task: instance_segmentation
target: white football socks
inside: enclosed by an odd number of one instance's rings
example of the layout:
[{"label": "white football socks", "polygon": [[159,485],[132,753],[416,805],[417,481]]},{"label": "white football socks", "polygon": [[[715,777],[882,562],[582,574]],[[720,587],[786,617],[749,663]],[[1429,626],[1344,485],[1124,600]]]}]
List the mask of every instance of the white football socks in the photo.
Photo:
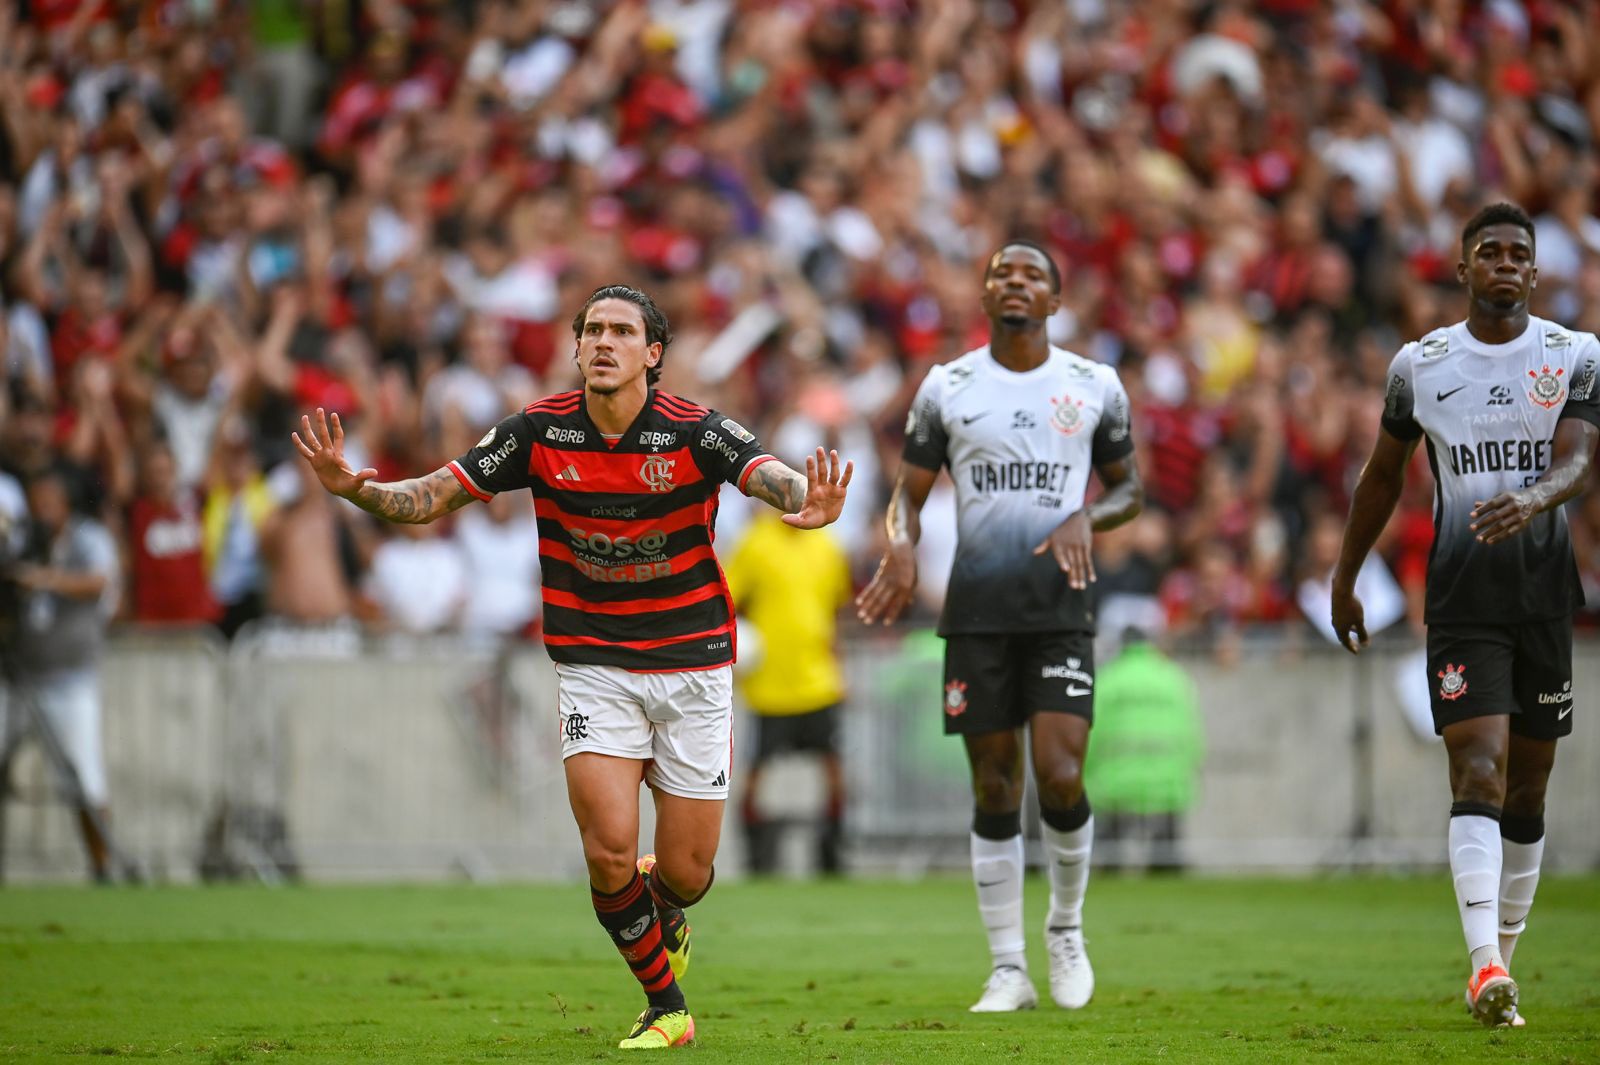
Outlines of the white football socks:
[{"label": "white football socks", "polygon": [[1502,862],[1502,842],[1498,823],[1494,818],[1473,814],[1460,814],[1450,817],[1448,834],[1450,863],[1462,927],[1474,970],[1498,959],[1499,892]]},{"label": "white football socks", "polygon": [[971,860],[980,914],[984,924],[995,968],[1013,966],[1026,971],[1025,942],[1023,927],[1023,898],[1024,842],[1021,834],[1002,840],[991,840],[972,833],[971,838]]},{"label": "white football socks", "polygon": [[1082,923],[1082,909],[1089,875],[1094,823],[1092,814],[1081,827],[1064,833],[1046,824],[1042,825],[1042,838],[1051,886],[1051,900],[1047,923],[1049,929],[1080,927]]},{"label": "white football socks", "polygon": [[1544,837],[1533,843],[1525,844],[1502,839],[1503,858],[1499,894],[1499,916],[1498,939],[1500,953],[1508,970],[1519,936],[1524,930],[1539,879],[1544,847]]}]

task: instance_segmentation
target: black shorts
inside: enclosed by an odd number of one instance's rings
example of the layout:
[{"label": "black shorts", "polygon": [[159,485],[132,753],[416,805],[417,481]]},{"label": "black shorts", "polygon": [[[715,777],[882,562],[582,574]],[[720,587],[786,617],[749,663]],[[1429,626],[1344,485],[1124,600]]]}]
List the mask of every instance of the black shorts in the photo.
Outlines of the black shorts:
[{"label": "black shorts", "polygon": [[944,730],[947,735],[1010,731],[1024,726],[1033,714],[1041,712],[1070,713],[1092,721],[1094,678],[1093,635],[1082,631],[981,635],[953,635],[947,639],[945,657]]},{"label": "black shorts", "polygon": [[1427,637],[1428,670],[1435,730],[1441,734],[1446,725],[1482,716],[1509,715],[1511,732],[1531,739],[1556,739],[1571,733],[1574,701],[1572,687],[1572,620],[1570,616],[1552,620],[1506,625],[1431,625]]},{"label": "black shorts", "polygon": [[838,703],[815,711],[784,715],[753,715],[755,759],[759,763],[781,754],[793,752],[830,753],[836,750]]}]

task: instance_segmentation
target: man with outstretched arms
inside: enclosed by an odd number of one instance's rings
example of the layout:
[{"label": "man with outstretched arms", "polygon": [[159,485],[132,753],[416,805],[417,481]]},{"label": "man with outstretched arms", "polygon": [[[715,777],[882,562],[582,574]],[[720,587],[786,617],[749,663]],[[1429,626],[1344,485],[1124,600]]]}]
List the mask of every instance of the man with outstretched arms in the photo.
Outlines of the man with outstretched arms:
[{"label": "man with outstretched arms", "polygon": [[[958,546],[939,629],[946,638],[944,717],[946,734],[963,735],[972,773],[975,806],[970,843],[973,874],[994,965],[974,1013],[1031,1009],[1038,1001],[1025,961],[1022,915],[1024,856],[1020,809],[1023,795],[1022,730],[1028,728],[1052,892],[1046,928],[1052,998],[1063,1008],[1082,1008],[1093,994],[1093,972],[1085,953],[1081,919],[1093,830],[1090,804],[1082,789],[1082,766],[1092,716],[1094,681],[1091,535],[1130,520],[1143,504],[1130,435],[1128,398],[1114,370],[1049,344],[1044,324],[1060,305],[1060,274],[1048,252],[1033,243],[1012,240],[988,260],[981,301],[991,326],[989,344],[929,371],[912,405],[901,467],[886,516],[889,546],[872,582],[857,599],[862,621],[891,623],[910,602],[917,580],[916,557],[920,512],[941,467],[949,468],[958,499]],[[1106,489],[1096,503],[1084,503],[1091,469]]]},{"label": "man with outstretched arms", "polygon": [[[569,797],[583,843],[596,913],[649,1000],[621,1048],[664,1048],[692,1041],[696,1029],[677,981],[689,961],[689,928],[682,910],[703,898],[711,884],[731,766],[731,666],[734,656],[734,612],[712,545],[719,487],[724,481],[774,506],[793,527],[815,529],[833,522],[842,510],[853,467],[818,449],[802,474],[774,459],[745,427],[725,415],[653,388],[671,334],[666,317],[645,292],[614,285],[593,293],[572,322],[583,389],[547,397],[497,423],[467,454],[424,477],[396,483],[371,483],[376,470],[353,471],[343,459],[340,419],[305,418],[294,442],[328,490],[391,522],[427,522],[502,491],[531,489],[539,528],[545,643],[558,672],[560,727]],[[651,785],[657,808],[656,854],[637,858],[640,780]]]},{"label": "man with outstretched arms", "polygon": [[1467,319],[1404,346],[1392,363],[1378,440],[1355,491],[1333,587],[1332,621],[1342,643],[1354,654],[1367,645],[1362,606],[1354,593],[1355,577],[1398,502],[1408,461],[1422,440],[1436,479],[1435,539],[1426,579],[1427,664],[1434,722],[1446,745],[1453,802],[1448,830],[1449,857],[1470,963],[1466,1002],[1483,1024],[1520,1026],[1517,986],[1508,969],[1532,903],[1543,850],[1545,793],[1558,739],[1572,729],[1572,616],[1583,598],[1562,504],[1580,493],[1588,477],[1600,425],[1596,378],[1600,355],[1596,338],[1529,315],[1528,300],[1537,279],[1534,225],[1520,208],[1504,202],[1483,208],[1465,226],[1457,272],[1471,299]]}]

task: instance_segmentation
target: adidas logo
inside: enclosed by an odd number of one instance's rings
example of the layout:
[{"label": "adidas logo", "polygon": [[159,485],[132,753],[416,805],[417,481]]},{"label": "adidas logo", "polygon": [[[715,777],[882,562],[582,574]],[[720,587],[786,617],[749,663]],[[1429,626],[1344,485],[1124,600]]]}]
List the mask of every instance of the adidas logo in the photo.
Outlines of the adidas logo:
[{"label": "adidas logo", "polygon": [[569,464],[556,475],[556,479],[575,482],[581,480],[575,465]]},{"label": "adidas logo", "polygon": [[728,783],[726,771],[721,771],[718,775],[712,782],[710,786],[717,787],[726,787]]}]

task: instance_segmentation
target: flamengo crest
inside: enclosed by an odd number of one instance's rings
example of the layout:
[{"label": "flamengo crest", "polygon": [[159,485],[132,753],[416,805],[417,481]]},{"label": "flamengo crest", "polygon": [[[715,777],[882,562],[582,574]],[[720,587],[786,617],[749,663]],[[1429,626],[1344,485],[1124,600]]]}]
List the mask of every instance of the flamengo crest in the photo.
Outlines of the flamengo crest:
[{"label": "flamengo crest", "polygon": [[1530,369],[1527,374],[1534,382],[1532,390],[1528,394],[1531,401],[1546,409],[1551,409],[1561,402],[1565,395],[1565,389],[1560,379],[1566,373],[1563,367],[1553,371],[1546,363],[1538,373]]},{"label": "flamengo crest", "polygon": [[666,493],[674,488],[673,474],[676,460],[657,454],[647,456],[640,469],[639,474],[644,484],[654,493]]},{"label": "flamengo crest", "polygon": [[1447,663],[1445,669],[1436,673],[1440,680],[1440,697],[1447,701],[1454,701],[1464,695],[1469,688],[1464,678],[1465,665],[1457,666]]}]

